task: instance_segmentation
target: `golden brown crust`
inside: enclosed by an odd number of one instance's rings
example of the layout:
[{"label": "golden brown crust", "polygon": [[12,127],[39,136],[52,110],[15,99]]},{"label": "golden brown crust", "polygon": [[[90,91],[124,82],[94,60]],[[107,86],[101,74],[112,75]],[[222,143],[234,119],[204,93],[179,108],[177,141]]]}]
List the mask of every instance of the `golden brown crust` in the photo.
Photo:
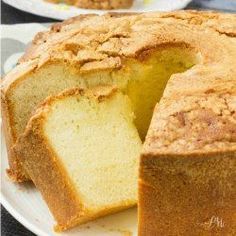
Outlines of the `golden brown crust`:
[{"label": "golden brown crust", "polygon": [[14,131],[12,130],[11,129],[12,125],[12,120],[10,116],[9,117],[9,113],[10,105],[9,107],[10,102],[5,99],[4,93],[1,93],[1,110],[4,115],[3,117],[2,115],[2,121],[3,129],[5,136],[5,142],[7,147],[8,161],[9,165],[9,169],[7,169],[7,173],[10,179],[15,182],[23,182],[29,180],[28,176],[24,170],[20,162],[16,156],[13,149],[12,145],[15,141],[14,135]]},{"label": "golden brown crust", "polygon": [[148,133],[144,147],[144,152],[147,153],[169,154],[202,153],[208,153],[219,150],[223,152],[226,150],[232,150],[236,151],[236,83],[232,83],[232,88],[227,84],[225,88],[222,86],[218,92],[213,89],[194,95],[190,94],[179,95],[170,97],[164,97],[156,108]]},{"label": "golden brown crust", "polygon": [[236,151],[223,152],[225,153],[220,152],[188,154],[184,155],[160,154],[142,154],[141,163],[139,185],[139,236],[154,235],[167,235],[165,236],[180,235],[187,236],[191,235],[195,236],[202,235],[207,236],[214,235],[218,236],[225,235],[234,235],[236,229],[235,214],[236,209],[235,198],[236,190],[233,186],[236,178],[235,166],[236,166]]},{"label": "golden brown crust", "polygon": [[[23,61],[37,57],[46,52],[51,51],[56,57],[56,52],[66,53],[66,51],[72,51],[76,60],[76,54],[77,50],[73,51],[73,49],[86,49],[84,51],[100,53],[109,56],[110,52],[102,49],[112,44],[114,44],[114,40],[118,42],[112,46],[116,56],[123,57],[135,56],[141,51],[161,45],[167,42],[173,43],[173,41],[177,42],[181,42],[207,49],[210,45],[205,41],[204,43],[198,42],[197,45],[189,39],[195,37],[197,41],[201,38],[204,40],[204,32],[211,31],[206,33],[215,37],[209,37],[209,41],[217,41],[219,34],[226,35],[233,38],[236,34],[236,25],[235,20],[236,16],[233,14],[224,14],[209,12],[183,11],[170,13],[160,13],[128,15],[122,15],[122,17],[114,17],[118,14],[111,13],[103,16],[91,15],[86,15],[70,19],[62,23],[56,24],[58,27],[53,26],[50,31],[44,32],[37,36],[33,43],[33,49],[31,55],[28,54]],[[147,33],[147,38],[140,38],[141,31]],[[152,29],[146,27],[146,25],[155,25]],[[185,35],[180,33],[186,28]],[[155,40],[150,36],[156,34]],[[175,23],[180,26],[175,27]],[[219,33],[214,35],[214,32]]]},{"label": "golden brown crust", "polygon": [[11,77],[6,76],[3,80],[1,84],[1,109],[2,113],[3,127],[5,138],[7,149],[8,157],[9,169],[7,169],[7,173],[10,179],[15,182],[23,182],[31,180],[28,175],[25,171],[20,162],[13,148],[14,145],[18,136],[15,128],[12,128],[15,126],[14,121],[12,114],[13,106],[14,106],[11,102],[9,98],[11,89],[14,89],[15,86],[17,86],[17,80],[15,83],[15,75],[20,76],[25,76],[37,67],[36,59],[15,67],[11,72]]},{"label": "golden brown crust", "polygon": [[[114,9],[125,8],[129,8],[132,6],[133,0],[95,0],[97,1],[91,0],[65,0],[63,1],[67,4],[76,6],[81,8],[96,9]],[[57,0],[47,0],[47,1],[55,3],[61,3],[61,1]]]}]

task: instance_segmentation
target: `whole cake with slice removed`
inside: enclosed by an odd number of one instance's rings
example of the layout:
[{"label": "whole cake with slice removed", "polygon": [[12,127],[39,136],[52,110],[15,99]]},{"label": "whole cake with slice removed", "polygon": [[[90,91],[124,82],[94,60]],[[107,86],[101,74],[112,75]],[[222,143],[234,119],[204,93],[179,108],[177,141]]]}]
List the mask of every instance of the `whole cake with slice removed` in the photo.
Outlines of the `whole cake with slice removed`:
[{"label": "whole cake with slice removed", "polygon": [[[44,166],[40,165],[26,153],[27,147],[33,138],[29,138],[36,117],[31,118],[35,108],[49,96],[56,96],[63,90],[78,87],[87,91],[102,85],[115,87],[120,100],[129,100],[131,105],[129,111],[134,113],[134,125],[144,145],[141,155],[139,185],[139,235],[233,235],[236,230],[235,221],[235,191],[234,184],[236,177],[236,78],[236,15],[210,12],[180,11],[168,13],[116,14],[79,16],[55,25],[48,31],[38,34],[30,47],[14,69],[6,76],[2,85],[2,109],[4,129],[8,148],[10,166],[8,173],[12,180],[19,182],[32,179],[43,194],[54,215],[58,213],[53,209],[60,205],[64,206],[63,198],[54,205],[50,206],[56,196],[49,199],[51,189],[59,186],[57,182],[46,182],[40,175],[40,170],[44,170]],[[79,215],[70,208],[62,208],[60,215],[69,216],[58,220],[62,230],[83,221],[71,221],[73,215],[77,219]],[[223,228],[210,222],[216,219],[225,224]],[[53,140],[59,141],[61,137],[50,131]],[[49,154],[44,153],[36,158],[43,158]],[[105,205],[111,202],[104,196]],[[111,133],[106,134],[112,138],[118,138]],[[120,191],[119,197],[123,200],[123,191]],[[48,148],[41,148],[42,152],[47,152]],[[112,206],[107,207],[113,212],[114,201]],[[125,119],[120,124],[132,121]],[[87,141],[93,140],[93,136],[89,136]],[[71,147],[68,142],[63,148]],[[135,156],[132,150],[128,156]],[[51,124],[55,124],[59,121],[55,119]],[[78,207],[78,212],[84,212]],[[116,104],[118,110],[122,109]],[[68,152],[61,151],[63,155]],[[77,112],[83,107],[78,107]],[[121,136],[126,135],[122,131]]]},{"label": "whole cake with slice removed", "polygon": [[58,223],[56,230],[63,230],[101,216],[115,212],[136,205],[137,199],[138,161],[142,144],[133,121],[134,115],[129,98],[121,93],[109,87],[100,87],[90,91],[79,89],[71,89],[57,96],[48,98],[36,111],[28,123],[25,133],[20,139],[16,150],[22,157],[23,165],[37,187],[41,192]]}]

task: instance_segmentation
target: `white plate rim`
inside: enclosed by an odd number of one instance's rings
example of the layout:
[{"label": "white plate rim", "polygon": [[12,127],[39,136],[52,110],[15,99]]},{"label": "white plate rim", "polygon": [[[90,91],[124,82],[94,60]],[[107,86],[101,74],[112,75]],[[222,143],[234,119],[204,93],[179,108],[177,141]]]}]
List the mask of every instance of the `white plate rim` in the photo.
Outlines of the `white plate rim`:
[{"label": "white plate rim", "polygon": [[1,203],[8,212],[18,221],[23,225],[29,230],[35,234],[38,235],[43,236],[47,236],[46,234],[37,227],[34,226],[33,223],[31,223],[21,214],[17,211],[17,209],[12,206],[5,197],[1,190],[0,194],[1,202]]},{"label": "white plate rim", "polygon": [[[72,10],[67,11],[68,14],[60,14],[60,10],[55,10],[55,5],[51,3],[45,2],[42,0],[40,0],[39,4],[42,5],[40,8],[33,6],[31,1],[34,1],[32,0],[3,0],[5,3],[13,7],[26,12],[40,16],[51,18],[59,20],[63,20],[77,15],[84,14],[92,13],[99,14],[103,14],[107,12],[141,12],[145,11],[143,9],[139,9],[139,10],[132,8],[128,9],[108,10],[110,11],[102,10],[94,10],[71,7]],[[179,0],[175,2],[171,0],[165,0],[167,1],[166,5],[168,5],[172,4],[174,6],[168,8],[168,11],[182,9],[188,5],[192,0]],[[154,10],[152,9],[150,10],[146,10],[148,11],[152,11]],[[158,9],[153,9],[156,11],[160,10]],[[31,7],[29,7],[29,4],[31,4]]]}]

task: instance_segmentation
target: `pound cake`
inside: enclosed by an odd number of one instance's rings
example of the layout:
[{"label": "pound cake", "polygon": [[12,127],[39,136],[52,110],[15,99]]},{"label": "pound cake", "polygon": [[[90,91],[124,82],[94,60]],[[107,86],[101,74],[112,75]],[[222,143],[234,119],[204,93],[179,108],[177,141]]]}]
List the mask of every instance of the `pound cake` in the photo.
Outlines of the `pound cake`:
[{"label": "pound cake", "polygon": [[42,194],[59,225],[55,228],[60,231],[95,218],[133,206],[137,203],[138,161],[142,144],[135,126],[133,122],[134,116],[129,98],[125,95],[108,87],[101,87],[90,91],[79,89],[71,89],[57,96],[48,98],[35,112],[28,124],[25,132],[19,140],[20,146],[16,145],[16,151],[20,153],[25,168],[35,184]]},{"label": "pound cake", "polygon": [[201,235],[232,236],[236,234],[236,190],[235,186],[236,174],[236,82],[232,80],[232,83],[225,86],[220,83],[215,83],[216,87],[191,95],[191,87],[187,96],[178,92],[167,86],[166,93],[161,100],[160,104],[156,107],[143,149],[141,158],[139,188],[139,235],[185,235],[197,236]]},{"label": "pound cake", "polygon": [[229,235],[235,232],[235,190],[234,186],[236,167],[235,159],[236,147],[235,129],[236,125],[235,107],[236,85],[236,15],[211,12],[179,11],[169,13],[158,13],[87,15],[76,17],[52,26],[50,30],[38,34],[17,66],[6,76],[2,85],[2,108],[4,128],[8,149],[10,168],[7,173],[14,180],[19,182],[30,179],[21,162],[25,157],[14,151],[13,147],[19,137],[23,132],[36,106],[48,96],[57,94],[63,90],[75,87],[90,89],[100,85],[116,86],[120,93],[128,96],[134,113],[134,123],[143,142],[146,138],[141,156],[139,187],[139,235]]},{"label": "pound cake", "polygon": [[132,6],[133,2],[133,0],[47,0],[47,1],[55,3],[63,3],[61,2],[71,5],[73,5],[80,8],[95,9],[108,9],[106,10],[125,8],[129,8]]}]

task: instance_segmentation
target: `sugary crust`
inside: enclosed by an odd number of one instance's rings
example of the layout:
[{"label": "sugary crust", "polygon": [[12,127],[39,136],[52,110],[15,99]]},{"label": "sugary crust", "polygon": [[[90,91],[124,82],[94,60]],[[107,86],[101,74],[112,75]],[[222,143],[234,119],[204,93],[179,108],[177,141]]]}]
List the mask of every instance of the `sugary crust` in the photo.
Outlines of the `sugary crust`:
[{"label": "sugary crust", "polygon": [[143,152],[146,153],[171,154],[175,155],[181,153],[181,154],[196,153],[203,154],[221,150],[222,153],[227,150],[236,151],[236,80],[231,86],[221,87],[222,90],[217,92],[213,88],[200,94],[188,94],[173,96],[167,99],[164,97],[156,108],[146,139]]},{"label": "sugary crust", "polygon": [[[91,52],[95,56],[108,57],[112,59],[118,57],[133,57],[137,55],[142,51],[161,45],[168,42],[173,43],[173,41],[189,44],[206,50],[209,52],[213,46],[208,43],[210,42],[217,41],[220,35],[225,35],[232,38],[236,37],[236,25],[235,21],[236,17],[234,14],[224,14],[209,12],[181,11],[170,13],[160,13],[138,14],[129,15],[112,13],[101,16],[93,15],[85,15],[73,18],[61,23],[56,24],[56,26],[52,26],[50,31],[41,32],[35,38],[32,44],[30,52],[20,61],[25,61],[43,55],[47,52],[51,57],[55,56],[57,58],[60,54],[64,54],[65,59],[70,54],[71,59],[74,59],[81,64],[85,61],[99,61],[103,58],[97,58],[91,57]],[[208,42],[199,42],[199,38],[205,39],[204,32],[211,35]],[[146,37],[139,37],[142,32],[147,34]],[[186,30],[185,34],[180,34],[182,30]],[[84,56],[81,59],[81,50]],[[152,24],[152,27],[145,27]],[[174,26],[178,23],[178,27]],[[231,41],[231,47],[233,46]]]},{"label": "sugary crust", "polygon": [[[61,23],[55,25],[48,31],[40,33],[36,36],[26,54],[21,58],[20,63],[15,69],[6,76],[2,85],[2,91],[7,101],[10,101],[11,94],[21,81],[27,79],[28,75],[35,73],[43,67],[50,64],[57,63],[61,63],[71,68],[73,73],[84,74],[106,71],[111,72],[119,70],[126,66],[127,59],[132,58],[143,62],[153,51],[170,47],[188,48],[199,55],[199,63],[195,66],[185,73],[172,76],[165,91],[164,96],[168,99],[172,96],[187,96],[190,94],[198,94],[204,96],[205,92],[214,88],[215,93],[219,92],[223,89],[227,90],[234,85],[236,70],[235,62],[236,54],[236,18],[235,14],[224,14],[212,12],[181,11],[170,13],[128,14],[107,14],[102,16],[92,15],[85,15],[73,18]],[[16,141],[15,128],[10,118],[14,116],[14,112],[9,102],[6,109],[3,110],[3,115],[10,119],[5,123],[11,127],[5,129],[10,131],[9,138],[10,142],[9,147],[13,145]],[[16,159],[16,157],[11,157],[10,160]]]},{"label": "sugary crust", "polygon": [[44,133],[43,127],[54,103],[69,97],[75,97],[79,99],[82,96],[92,97],[101,102],[115,94],[116,88],[110,87],[100,87],[90,91],[86,91],[82,89],[76,88],[65,91],[58,95],[49,97],[38,107],[28,124],[24,133],[20,137],[14,147],[14,150],[18,156],[21,156],[21,162],[32,180],[41,193],[47,203],[57,222],[56,231],[62,231],[72,227],[102,216],[128,208],[136,204],[137,203],[118,204],[94,213],[86,208],[80,198],[79,193],[75,190],[74,186],[65,169],[50,144],[50,143]]},{"label": "sugary crust", "polygon": [[[97,1],[91,0],[65,0],[63,1],[67,4],[76,6],[81,8],[96,9],[114,9],[125,8],[129,8],[132,6],[133,0],[95,0]],[[47,1],[55,3],[61,3],[61,1],[57,0],[47,0]]]}]

